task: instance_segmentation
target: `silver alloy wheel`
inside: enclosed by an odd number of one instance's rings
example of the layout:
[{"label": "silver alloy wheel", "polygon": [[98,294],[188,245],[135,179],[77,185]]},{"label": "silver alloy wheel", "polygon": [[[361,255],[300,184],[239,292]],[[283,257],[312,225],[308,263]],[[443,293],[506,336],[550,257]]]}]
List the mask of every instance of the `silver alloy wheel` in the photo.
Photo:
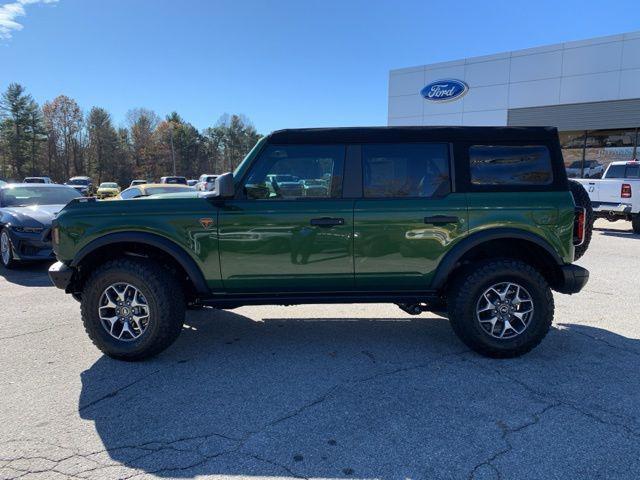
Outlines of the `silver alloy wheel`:
[{"label": "silver alloy wheel", "polygon": [[100,298],[98,310],[100,321],[104,329],[113,337],[121,341],[132,341],[138,339],[147,329],[150,317],[150,311],[147,300],[140,290],[128,283],[115,283],[105,289]]},{"label": "silver alloy wheel", "polygon": [[512,282],[502,282],[491,286],[481,295],[476,308],[476,318],[485,332],[495,338],[500,339],[508,339],[513,338],[523,333],[529,325],[534,312],[534,306],[532,298],[528,291],[520,285]]},{"label": "silver alloy wheel", "polygon": [[0,235],[0,254],[4,265],[8,265],[10,261],[11,257],[11,250],[10,252],[11,247],[9,238],[7,232],[3,231]]}]

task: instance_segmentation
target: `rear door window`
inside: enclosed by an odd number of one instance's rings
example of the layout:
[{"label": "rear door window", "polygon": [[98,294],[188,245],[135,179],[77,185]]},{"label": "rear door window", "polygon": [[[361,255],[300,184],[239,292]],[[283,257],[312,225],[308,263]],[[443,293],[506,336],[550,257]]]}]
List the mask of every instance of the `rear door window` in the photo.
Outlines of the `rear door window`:
[{"label": "rear door window", "polygon": [[417,143],[395,144],[366,144],[362,146],[363,172],[363,193],[365,198],[382,198],[433,197],[446,195],[451,192],[451,186],[448,144],[425,144]]},{"label": "rear door window", "polygon": [[516,146],[492,145],[472,145],[469,149],[470,171],[472,185],[483,186],[519,185],[541,186],[553,184],[553,173],[550,153],[547,147],[538,145]]}]

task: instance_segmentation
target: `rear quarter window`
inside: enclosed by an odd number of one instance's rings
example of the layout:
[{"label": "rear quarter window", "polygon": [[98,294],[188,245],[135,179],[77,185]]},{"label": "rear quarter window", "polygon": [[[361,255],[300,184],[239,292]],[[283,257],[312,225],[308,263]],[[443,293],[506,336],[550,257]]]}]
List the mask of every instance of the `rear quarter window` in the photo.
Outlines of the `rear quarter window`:
[{"label": "rear quarter window", "polygon": [[470,173],[471,184],[478,186],[544,186],[553,184],[553,171],[550,153],[546,146],[536,145],[515,146],[493,145],[472,145],[469,149]]}]

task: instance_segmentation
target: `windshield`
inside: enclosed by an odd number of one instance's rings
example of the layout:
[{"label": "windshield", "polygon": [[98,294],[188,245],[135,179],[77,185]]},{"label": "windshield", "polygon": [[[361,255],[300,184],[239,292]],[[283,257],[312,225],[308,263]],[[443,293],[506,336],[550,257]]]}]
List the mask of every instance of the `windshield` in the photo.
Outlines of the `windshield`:
[{"label": "windshield", "polygon": [[182,177],[166,177],[163,183],[172,184],[187,184],[186,178]]},{"label": "windshield", "polygon": [[51,187],[38,187],[19,186],[15,187],[5,188],[0,192],[0,206],[5,207],[16,207],[38,205],[65,205],[73,199],[81,197],[77,191],[71,188]]},{"label": "windshield", "polygon": [[100,188],[118,188],[118,184],[109,182],[105,182],[100,184]]},{"label": "windshield", "polygon": [[581,168],[581,161],[575,161],[569,165],[569,168]]},{"label": "windshield", "polygon": [[80,185],[84,186],[89,185],[89,180],[85,179],[72,179],[67,182],[70,185]]},{"label": "windshield", "polygon": [[184,186],[186,187],[152,187],[145,190],[147,196],[166,193],[190,192],[194,190],[190,187]]}]

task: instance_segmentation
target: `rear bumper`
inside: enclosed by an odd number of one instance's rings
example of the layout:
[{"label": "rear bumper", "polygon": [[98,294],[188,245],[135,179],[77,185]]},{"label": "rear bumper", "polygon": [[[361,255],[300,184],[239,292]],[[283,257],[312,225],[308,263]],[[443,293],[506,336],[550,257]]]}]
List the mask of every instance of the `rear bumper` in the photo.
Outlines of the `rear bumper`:
[{"label": "rear bumper", "polygon": [[595,212],[602,213],[625,214],[630,214],[632,209],[632,205],[625,203],[596,202],[592,202],[592,207]]},{"label": "rear bumper", "polygon": [[68,266],[63,263],[58,261],[52,265],[49,269],[48,273],[50,278],[52,282],[56,287],[67,291],[67,289],[71,284],[76,270]]},{"label": "rear bumper", "polygon": [[561,266],[560,268],[562,275],[560,282],[554,289],[560,293],[569,294],[577,293],[587,284],[589,277],[589,271],[584,268],[577,265],[570,264]]}]

